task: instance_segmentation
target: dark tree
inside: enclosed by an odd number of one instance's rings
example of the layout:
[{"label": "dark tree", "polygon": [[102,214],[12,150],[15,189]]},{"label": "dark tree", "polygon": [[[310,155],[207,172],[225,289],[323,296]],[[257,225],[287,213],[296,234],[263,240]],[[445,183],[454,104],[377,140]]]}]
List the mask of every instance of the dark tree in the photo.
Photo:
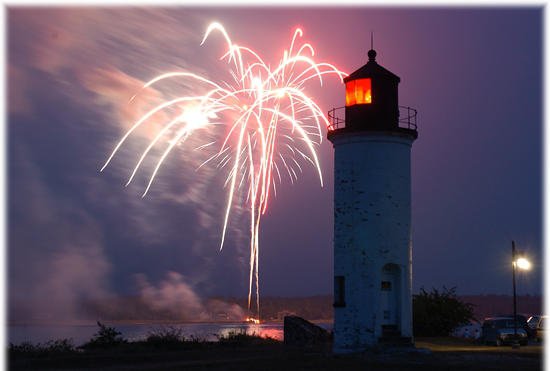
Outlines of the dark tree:
[{"label": "dark tree", "polygon": [[473,304],[462,302],[456,295],[456,288],[448,289],[444,286],[441,292],[433,287],[432,292],[426,292],[422,287],[419,294],[413,296],[413,330],[415,336],[425,336],[429,337],[438,336],[448,336],[452,330],[459,326],[468,324],[471,320],[475,320],[473,313]]}]

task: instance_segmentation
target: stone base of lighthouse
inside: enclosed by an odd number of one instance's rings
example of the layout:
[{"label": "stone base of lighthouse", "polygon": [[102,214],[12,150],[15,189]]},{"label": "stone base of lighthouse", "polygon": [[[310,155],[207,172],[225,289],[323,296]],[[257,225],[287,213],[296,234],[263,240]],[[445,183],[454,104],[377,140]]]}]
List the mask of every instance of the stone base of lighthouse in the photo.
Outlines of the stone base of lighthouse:
[{"label": "stone base of lighthouse", "polygon": [[410,150],[415,137],[396,131],[363,131],[354,133],[334,134],[330,139],[335,149],[334,210],[334,353],[360,352],[370,347],[385,343],[412,343],[412,334],[411,206]]}]

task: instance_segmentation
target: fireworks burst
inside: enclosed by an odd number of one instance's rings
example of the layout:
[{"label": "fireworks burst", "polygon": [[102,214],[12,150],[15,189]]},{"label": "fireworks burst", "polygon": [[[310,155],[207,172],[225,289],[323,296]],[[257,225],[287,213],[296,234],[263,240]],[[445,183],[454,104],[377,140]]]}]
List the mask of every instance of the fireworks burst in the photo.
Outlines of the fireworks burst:
[{"label": "fireworks burst", "polygon": [[217,83],[191,72],[172,72],[163,74],[146,83],[142,90],[167,79],[183,78],[203,88],[207,92],[194,96],[180,96],[154,107],[135,122],[118,143],[101,169],[102,172],[125,142],[135,130],[151,121],[152,116],[160,112],[167,112],[170,118],[142,153],[133,170],[126,185],[130,184],[147,156],[154,147],[162,142],[166,145],[151,174],[143,195],[147,194],[162,164],[176,145],[184,144],[187,139],[204,129],[222,125],[225,129],[219,139],[202,145],[196,149],[214,148],[212,154],[199,167],[212,163],[228,172],[224,185],[228,193],[220,244],[222,250],[237,191],[244,191],[246,195],[243,199],[250,214],[250,252],[248,305],[250,309],[253,289],[255,285],[256,308],[259,316],[259,236],[261,215],[265,214],[272,191],[276,194],[276,185],[286,176],[294,183],[302,169],[300,163],[309,163],[315,167],[322,187],[323,179],[316,148],[322,141],[322,126],[328,127],[329,123],[317,104],[304,91],[305,84],[313,80],[322,85],[324,75],[335,75],[340,79],[347,75],[329,63],[316,63],[313,59],[315,50],[308,42],[297,46],[297,38],[303,35],[302,29],[296,29],[288,50],[284,51],[281,62],[272,70],[253,50],[233,43],[222,25],[214,22],[207,29],[201,43],[202,46],[214,30],[222,34],[227,44],[227,51],[219,58],[230,64],[232,81]]}]

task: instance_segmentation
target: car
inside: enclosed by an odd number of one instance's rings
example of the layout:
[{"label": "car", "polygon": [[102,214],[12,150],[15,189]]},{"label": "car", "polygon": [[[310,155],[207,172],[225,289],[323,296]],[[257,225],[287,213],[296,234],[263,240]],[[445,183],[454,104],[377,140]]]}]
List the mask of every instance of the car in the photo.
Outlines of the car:
[{"label": "car", "polygon": [[536,330],[538,323],[541,317],[540,315],[534,315],[530,317],[529,318],[527,321],[528,326],[533,330]]},{"label": "car", "polygon": [[544,316],[540,316],[536,328],[536,334],[535,338],[537,342],[539,342],[543,341],[544,337],[545,328],[545,324],[547,316],[543,315]]},{"label": "car", "polygon": [[[529,339],[534,339],[536,335],[536,330],[535,328],[531,328],[528,322],[528,320],[526,316],[519,314],[516,315],[517,320],[517,324],[518,328],[523,328],[526,332],[528,336]],[[513,314],[502,314],[500,315],[495,316],[497,317],[509,317],[514,318]],[[535,322],[535,326],[536,328],[536,324]]]},{"label": "car", "polygon": [[[505,344],[512,344],[517,340],[520,345],[527,345],[528,341],[528,335],[525,329],[521,325],[519,320],[516,325],[516,329],[514,329],[514,317],[491,317],[485,319],[482,326],[482,331],[480,341],[486,344],[493,344],[497,346]],[[515,333],[518,335],[516,339]]]}]

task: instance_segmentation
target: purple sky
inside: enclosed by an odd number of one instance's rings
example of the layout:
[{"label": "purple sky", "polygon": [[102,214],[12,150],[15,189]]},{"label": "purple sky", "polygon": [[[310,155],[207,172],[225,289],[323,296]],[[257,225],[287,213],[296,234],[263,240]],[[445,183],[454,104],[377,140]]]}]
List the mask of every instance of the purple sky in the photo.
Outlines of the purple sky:
[{"label": "purple sky", "polygon": [[[8,190],[9,286],[10,304],[38,303],[54,311],[60,306],[70,306],[83,297],[135,293],[146,287],[162,287],[171,271],[197,295],[247,295],[247,219],[236,217],[223,252],[218,251],[225,194],[214,171],[194,172],[195,160],[183,151],[167,160],[149,194],[141,199],[146,178],[138,178],[135,185],[123,188],[139,146],[152,135],[145,130],[102,174],[98,170],[123,133],[139,113],[126,103],[142,83],[164,71],[190,70],[216,80],[228,66],[218,60],[224,47],[220,36],[212,37],[202,48],[199,44],[209,22],[221,21],[234,41],[255,50],[276,65],[298,25],[316,50],[316,60],[330,62],[349,74],[366,63],[372,29],[379,63],[400,77],[400,104],[418,108],[419,138],[412,147],[413,211],[413,289],[457,286],[459,294],[511,293],[510,252],[512,238],[536,262],[533,271],[519,277],[518,293],[542,294],[542,257],[542,8],[494,8],[240,8],[8,8],[8,13]],[[332,145],[325,139],[319,149],[326,187],[321,188],[314,169],[306,166],[298,183],[285,182],[262,220],[260,266],[261,294],[282,296],[332,293]],[[344,88],[336,78],[327,78],[324,86],[312,82],[306,89],[324,111],[344,104]]]}]

